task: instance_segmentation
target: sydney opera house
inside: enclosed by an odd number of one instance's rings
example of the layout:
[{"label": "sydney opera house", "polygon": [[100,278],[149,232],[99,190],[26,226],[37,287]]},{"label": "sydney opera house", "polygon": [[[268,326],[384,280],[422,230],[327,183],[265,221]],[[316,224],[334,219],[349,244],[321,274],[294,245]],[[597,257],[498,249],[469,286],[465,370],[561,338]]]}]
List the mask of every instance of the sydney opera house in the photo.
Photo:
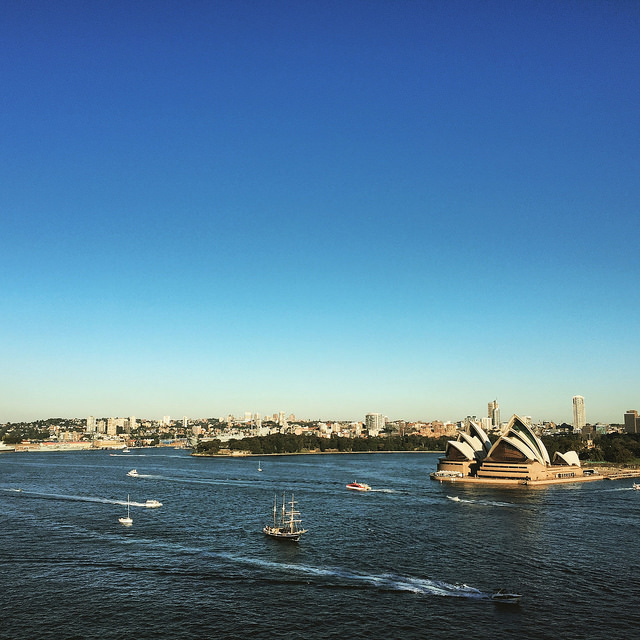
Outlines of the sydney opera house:
[{"label": "sydney opera house", "polygon": [[445,456],[439,460],[437,471],[431,475],[434,479],[445,480],[463,479],[476,482],[520,484],[537,484],[597,479],[590,470],[586,472],[581,468],[580,461],[576,452],[572,451],[562,454],[557,451],[551,461],[546,448],[530,427],[515,414],[511,419],[505,432],[492,444],[485,432],[474,421],[469,424],[469,432],[461,432],[456,440],[452,440],[447,443]]}]

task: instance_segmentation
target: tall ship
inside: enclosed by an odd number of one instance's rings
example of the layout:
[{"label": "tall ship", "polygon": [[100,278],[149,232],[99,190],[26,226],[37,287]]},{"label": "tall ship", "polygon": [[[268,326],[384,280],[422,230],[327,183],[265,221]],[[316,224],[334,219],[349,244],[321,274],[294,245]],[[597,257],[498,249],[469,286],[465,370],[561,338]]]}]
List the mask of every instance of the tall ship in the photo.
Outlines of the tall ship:
[{"label": "tall ship", "polygon": [[277,503],[277,496],[274,497],[273,514],[273,523],[264,526],[263,531],[266,535],[277,539],[298,542],[302,534],[307,533],[306,529],[301,528],[300,512],[295,509],[296,502],[292,493],[290,501],[286,502],[284,494],[280,509]]}]

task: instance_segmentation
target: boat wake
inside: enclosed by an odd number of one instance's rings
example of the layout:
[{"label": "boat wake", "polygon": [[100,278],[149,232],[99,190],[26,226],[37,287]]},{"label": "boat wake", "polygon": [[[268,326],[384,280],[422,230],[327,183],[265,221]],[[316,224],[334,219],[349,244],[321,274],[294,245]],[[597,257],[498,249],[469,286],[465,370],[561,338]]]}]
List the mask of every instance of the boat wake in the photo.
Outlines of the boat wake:
[{"label": "boat wake", "polygon": [[402,591],[422,595],[466,598],[482,600],[489,599],[492,595],[465,584],[453,584],[442,581],[390,573],[376,574],[361,573],[339,568],[322,568],[305,565],[278,563],[264,560],[236,556],[232,554],[216,554],[227,559],[246,564],[268,568],[271,572],[277,571],[302,575],[308,578],[329,579],[330,583],[323,586],[343,588],[350,587],[371,588],[384,591]]},{"label": "boat wake", "polygon": [[147,474],[136,472],[136,474],[130,477],[147,479],[160,480],[166,482],[185,484],[211,485],[216,486],[227,486],[250,487],[256,486],[256,480],[236,479],[229,478],[225,479],[204,479]]},{"label": "boat wake", "polygon": [[[136,457],[147,457],[147,454],[116,453],[109,454],[110,456],[111,457],[125,457],[129,458]],[[159,456],[153,456],[156,457],[161,457]]]},{"label": "boat wake", "polygon": [[451,496],[447,495],[447,499],[456,502],[481,505],[483,506],[506,507],[519,507],[519,505],[512,503],[496,501],[488,500],[480,500],[460,498],[459,496]]},{"label": "boat wake", "polygon": [[[39,498],[49,500],[54,500],[73,501],[105,504],[122,505],[127,506],[127,501],[97,497],[57,494],[32,491],[20,489],[8,488],[2,488],[3,491],[19,493],[26,498]],[[130,506],[154,508],[162,505],[154,500],[148,500],[144,502],[138,502],[130,501]]]}]

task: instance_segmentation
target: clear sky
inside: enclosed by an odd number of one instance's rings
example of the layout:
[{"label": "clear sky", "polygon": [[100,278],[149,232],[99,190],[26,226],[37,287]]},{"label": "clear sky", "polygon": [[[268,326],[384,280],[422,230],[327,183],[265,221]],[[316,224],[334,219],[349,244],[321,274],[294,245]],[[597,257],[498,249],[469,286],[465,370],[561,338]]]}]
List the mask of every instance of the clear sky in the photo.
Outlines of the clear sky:
[{"label": "clear sky", "polygon": [[77,416],[197,417],[282,411],[306,418],[363,419],[367,412],[381,412],[393,419],[453,419],[486,414],[488,401],[498,398],[504,419],[514,414],[571,422],[571,397],[583,394],[588,421],[622,422],[624,410],[640,407],[640,3],[636,1],[548,2],[540,1],[258,0],[104,2],[5,0],[0,21],[0,220],[0,421]]}]

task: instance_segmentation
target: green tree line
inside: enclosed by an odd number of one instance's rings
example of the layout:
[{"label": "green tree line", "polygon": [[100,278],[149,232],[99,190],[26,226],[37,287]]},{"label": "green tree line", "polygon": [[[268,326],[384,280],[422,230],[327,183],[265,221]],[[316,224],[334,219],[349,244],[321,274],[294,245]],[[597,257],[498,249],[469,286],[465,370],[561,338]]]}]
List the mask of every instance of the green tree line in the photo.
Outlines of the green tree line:
[{"label": "green tree line", "polygon": [[216,454],[222,449],[234,451],[246,451],[257,455],[316,452],[360,452],[383,451],[444,451],[446,444],[447,438],[431,438],[417,435],[393,436],[384,436],[365,438],[350,438],[333,435],[329,438],[324,438],[313,435],[305,435],[271,434],[266,436],[258,436],[241,439],[232,439],[224,443],[216,439],[198,443],[195,452],[203,454]]},{"label": "green tree line", "polygon": [[[257,455],[316,452],[428,451],[444,451],[448,437],[432,438],[416,435],[393,435],[364,438],[349,438],[333,435],[329,438],[322,438],[315,435],[302,435],[272,434],[267,436],[259,436],[240,439],[232,439],[224,443],[216,439],[198,443],[194,452],[202,454],[216,454],[221,450],[244,451]],[[558,436],[547,436],[542,439],[552,459],[556,451],[565,452],[571,450],[575,450],[583,461],[599,461],[621,464],[640,463],[640,434],[625,434],[615,433],[598,436],[594,448],[587,448],[580,435]]]}]

